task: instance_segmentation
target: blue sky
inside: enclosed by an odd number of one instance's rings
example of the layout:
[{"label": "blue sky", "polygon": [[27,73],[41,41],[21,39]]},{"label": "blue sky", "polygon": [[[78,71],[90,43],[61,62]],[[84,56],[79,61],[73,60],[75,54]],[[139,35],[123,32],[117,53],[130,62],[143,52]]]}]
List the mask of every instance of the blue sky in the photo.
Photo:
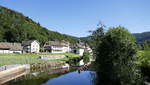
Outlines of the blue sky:
[{"label": "blue sky", "polygon": [[57,31],[61,33],[67,34],[79,37],[83,37],[89,35],[88,31],[96,29],[98,22],[100,21],[108,27],[116,26],[120,25],[126,27],[130,32],[135,33],[147,31],[150,31],[150,0],[0,0],[0,5],[4,6],[22,13],[26,16],[28,16],[35,21],[40,23],[42,26],[47,28],[50,30]]}]

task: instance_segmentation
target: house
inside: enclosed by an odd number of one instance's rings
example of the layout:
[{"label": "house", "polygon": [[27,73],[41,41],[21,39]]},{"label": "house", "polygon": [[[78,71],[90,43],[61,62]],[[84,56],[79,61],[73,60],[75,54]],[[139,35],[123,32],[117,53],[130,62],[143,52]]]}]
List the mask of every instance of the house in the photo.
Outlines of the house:
[{"label": "house", "polygon": [[39,53],[40,49],[40,43],[36,40],[31,40],[27,41],[23,41],[22,43],[23,53]]},{"label": "house", "polygon": [[83,54],[85,51],[85,50],[91,53],[92,53],[92,49],[90,48],[88,44],[81,42],[77,42],[79,43],[71,44],[70,47],[70,51],[74,53],[79,54],[81,56],[83,56]]},{"label": "house", "polygon": [[69,44],[71,43],[64,41],[49,41],[45,43],[44,46],[44,50],[45,52],[54,53],[65,53],[70,51],[70,47]]},{"label": "house", "polygon": [[22,53],[22,50],[21,43],[8,43],[2,42],[4,43],[0,43],[0,53],[4,54],[7,53]]},{"label": "house", "polygon": [[83,56],[83,54],[85,50],[86,46],[85,47],[85,43],[79,42],[81,43],[78,43],[70,45],[70,51],[74,53],[79,54],[81,56]]}]

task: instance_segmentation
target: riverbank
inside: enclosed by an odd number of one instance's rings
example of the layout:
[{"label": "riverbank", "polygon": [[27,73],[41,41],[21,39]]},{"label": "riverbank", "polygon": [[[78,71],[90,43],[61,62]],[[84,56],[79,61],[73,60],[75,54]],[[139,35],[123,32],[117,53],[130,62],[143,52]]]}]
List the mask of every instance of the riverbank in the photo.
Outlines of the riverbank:
[{"label": "riverbank", "polygon": [[19,77],[22,77],[27,78],[27,75],[25,74],[29,74],[31,76],[28,76],[28,79],[31,79],[38,76],[41,76],[41,72],[42,74],[44,73],[48,73],[48,75],[52,75],[58,73],[66,73],[70,71],[77,70],[78,70],[79,74],[82,71],[88,70],[89,67],[87,66],[81,66],[71,67],[67,64],[64,62],[60,62],[52,61],[54,62],[42,63],[27,65],[13,65],[13,66],[11,65],[6,67],[6,69],[0,72],[0,84],[5,84],[3,83],[18,79],[20,80],[20,78],[22,81],[22,78]]},{"label": "riverbank", "polygon": [[[43,63],[51,61],[66,61],[70,59],[68,58],[77,57],[81,57],[77,55],[72,53],[54,53],[56,54],[52,53],[40,53],[38,54],[0,54],[0,66],[8,65],[15,64],[30,64],[39,63]],[[67,57],[60,59],[47,60],[39,59],[40,56],[48,56],[49,55],[64,55]]]},{"label": "riverbank", "polygon": [[[56,82],[61,82],[63,83],[58,84],[54,83],[53,85],[68,85],[63,82],[69,82],[71,83],[69,84],[82,85],[88,85],[86,84],[81,83],[82,81],[86,83],[87,83],[87,78],[90,81],[92,77],[89,77],[93,71],[87,70],[82,70],[78,71],[78,67],[71,67],[69,68],[65,68],[49,69],[47,67],[47,71],[46,69],[44,69],[40,71],[38,69],[34,71],[30,71],[29,73],[25,75],[15,79],[4,84],[5,85],[42,85],[40,84],[47,85],[52,85],[50,84],[43,84],[54,79],[55,79],[59,78],[58,79],[63,76],[65,76],[69,74],[70,76],[64,78],[59,81]],[[81,79],[86,79],[84,80]],[[88,75],[87,73],[88,71]],[[76,83],[74,83],[75,81]],[[76,84],[77,82],[78,84]],[[76,80],[77,78],[77,81]]]},{"label": "riverbank", "polygon": [[[50,70],[57,69],[64,69],[62,68],[67,65],[66,64],[65,62],[61,62],[51,61],[52,62],[42,63],[31,64],[27,64],[21,65],[22,64],[12,65],[8,65],[0,67],[1,71],[0,72],[0,85],[5,83],[6,82],[13,80],[24,75],[28,74],[29,72],[32,73],[34,74],[32,75],[38,75],[35,73],[40,72],[44,72],[42,71],[46,72]],[[68,67],[64,67],[67,68],[69,68],[69,64]]]},{"label": "riverbank", "polygon": [[27,73],[27,70],[30,70],[30,65],[8,65],[3,68],[5,69],[1,69],[0,74],[0,84],[2,84],[6,82],[10,81],[26,74],[24,73]]}]

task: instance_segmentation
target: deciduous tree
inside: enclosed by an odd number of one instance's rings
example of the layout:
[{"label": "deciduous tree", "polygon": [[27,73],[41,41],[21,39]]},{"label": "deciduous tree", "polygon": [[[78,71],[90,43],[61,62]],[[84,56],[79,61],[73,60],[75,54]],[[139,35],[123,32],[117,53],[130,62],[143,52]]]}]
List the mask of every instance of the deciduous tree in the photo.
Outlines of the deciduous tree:
[{"label": "deciduous tree", "polygon": [[120,27],[114,27],[109,29],[104,35],[101,39],[101,41],[98,45],[97,43],[96,53],[96,57],[97,73],[98,84],[110,85],[140,85],[142,84],[140,78],[141,80],[141,77],[140,72],[135,64],[135,56],[136,52],[135,39],[124,27],[118,26]]}]

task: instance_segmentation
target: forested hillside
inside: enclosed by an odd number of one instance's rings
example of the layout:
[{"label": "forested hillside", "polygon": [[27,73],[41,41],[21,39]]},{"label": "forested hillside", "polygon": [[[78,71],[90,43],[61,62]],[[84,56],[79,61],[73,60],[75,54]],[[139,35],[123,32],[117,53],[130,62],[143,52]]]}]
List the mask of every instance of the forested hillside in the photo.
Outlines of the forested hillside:
[{"label": "forested hillside", "polygon": [[133,35],[136,37],[137,43],[142,43],[146,40],[150,40],[150,32],[144,32],[142,33],[134,33]]},{"label": "forested hillside", "polygon": [[40,25],[40,24],[35,22],[28,17],[27,17],[22,14],[7,8],[0,6],[0,42],[20,42],[24,40],[33,40],[35,39],[42,43],[43,43],[49,40],[64,40],[72,42],[72,43],[76,41],[78,38],[71,36],[63,34],[61,34],[57,32],[51,31],[41,26]]}]

